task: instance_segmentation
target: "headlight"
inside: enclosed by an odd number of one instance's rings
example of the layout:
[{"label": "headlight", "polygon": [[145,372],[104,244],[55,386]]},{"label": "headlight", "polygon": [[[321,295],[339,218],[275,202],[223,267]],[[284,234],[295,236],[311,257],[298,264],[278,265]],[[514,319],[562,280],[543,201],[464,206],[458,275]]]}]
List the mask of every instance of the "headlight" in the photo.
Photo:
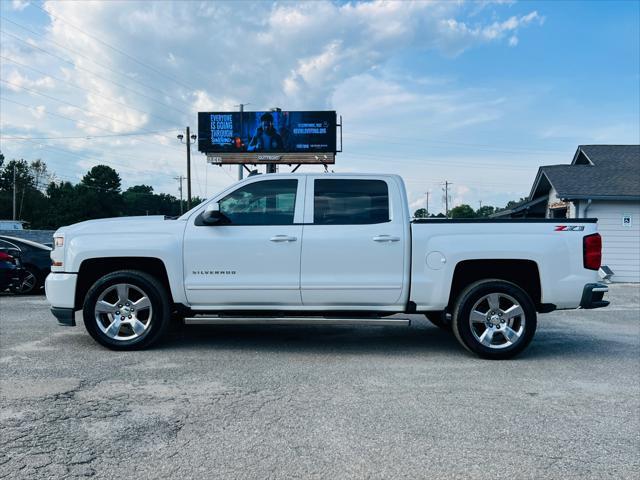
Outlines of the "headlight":
[{"label": "headlight", "polygon": [[54,246],[57,247],[63,247],[64,245],[64,237],[54,237]]}]

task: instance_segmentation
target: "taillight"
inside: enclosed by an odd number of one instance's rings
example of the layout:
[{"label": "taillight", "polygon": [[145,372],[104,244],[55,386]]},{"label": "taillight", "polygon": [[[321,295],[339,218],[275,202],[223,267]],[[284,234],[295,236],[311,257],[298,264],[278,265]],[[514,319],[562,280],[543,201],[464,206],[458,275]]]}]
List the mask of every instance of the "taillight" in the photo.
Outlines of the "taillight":
[{"label": "taillight", "polygon": [[600,234],[596,233],[583,237],[583,264],[585,269],[598,270],[601,265],[602,253],[601,255],[602,247],[602,240]]},{"label": "taillight", "polygon": [[6,253],[4,252],[0,252],[0,261],[6,261],[13,262],[14,260],[14,258]]}]

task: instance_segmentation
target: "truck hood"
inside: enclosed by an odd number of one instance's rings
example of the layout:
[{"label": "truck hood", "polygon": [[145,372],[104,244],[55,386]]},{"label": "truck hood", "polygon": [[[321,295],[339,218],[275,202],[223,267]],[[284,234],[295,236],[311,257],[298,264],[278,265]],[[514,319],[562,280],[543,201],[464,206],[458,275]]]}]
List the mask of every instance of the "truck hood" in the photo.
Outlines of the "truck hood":
[{"label": "truck hood", "polygon": [[67,236],[80,234],[103,233],[113,234],[116,233],[129,233],[133,231],[150,232],[159,230],[163,230],[165,225],[175,222],[175,220],[167,220],[164,216],[158,215],[152,216],[142,216],[120,217],[109,218],[85,221],[59,228],[54,235],[63,235]]}]

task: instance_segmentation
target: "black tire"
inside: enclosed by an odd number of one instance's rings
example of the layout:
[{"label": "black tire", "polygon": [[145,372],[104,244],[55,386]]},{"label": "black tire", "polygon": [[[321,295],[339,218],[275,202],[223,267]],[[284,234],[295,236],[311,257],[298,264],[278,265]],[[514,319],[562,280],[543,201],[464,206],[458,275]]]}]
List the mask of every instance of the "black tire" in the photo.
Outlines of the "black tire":
[{"label": "black tire", "polygon": [[[494,279],[489,279],[476,282],[466,287],[456,300],[452,323],[454,334],[463,347],[481,357],[488,359],[509,359],[519,354],[529,345],[533,338],[537,327],[537,322],[535,306],[529,295],[517,285],[506,281]],[[504,323],[502,317],[508,314],[501,309],[504,303],[508,305],[512,303],[508,297],[517,301],[506,310],[518,305],[523,313]],[[478,304],[477,308],[488,308],[488,313],[481,312],[487,319],[486,324],[471,321],[472,310],[478,301],[487,302]],[[491,306],[485,298],[491,294],[498,294],[500,308],[492,310]],[[507,334],[513,332],[517,329],[520,333],[516,340],[510,341]],[[485,339],[490,345],[481,343],[483,329],[491,330]],[[499,314],[490,314],[497,311],[503,312]],[[474,318],[478,319],[478,315],[474,313]]]},{"label": "black tire", "polygon": [[431,323],[439,328],[448,332],[451,332],[452,328],[451,321],[451,317],[444,311],[441,312],[426,312],[425,315],[426,317]]},{"label": "black tire", "polygon": [[[96,281],[87,293],[83,306],[83,317],[86,330],[100,344],[113,350],[138,350],[148,347],[159,340],[165,332],[170,322],[171,312],[168,294],[164,286],[154,277],[144,272],[131,270],[123,270],[108,274]],[[127,284],[134,287],[130,290],[141,291],[149,298],[150,306],[146,328],[143,333],[136,337],[128,340],[122,340],[111,338],[99,327],[98,322],[105,318],[101,315],[101,320],[97,320],[95,310],[98,299],[111,288],[119,284]],[[106,316],[107,320],[113,318]],[[132,328],[130,333],[134,333]]]},{"label": "black tire", "polygon": [[29,266],[25,266],[18,284],[13,286],[12,290],[15,294],[24,295],[28,295],[36,293],[39,291],[42,285],[42,279],[39,271],[33,267]]}]

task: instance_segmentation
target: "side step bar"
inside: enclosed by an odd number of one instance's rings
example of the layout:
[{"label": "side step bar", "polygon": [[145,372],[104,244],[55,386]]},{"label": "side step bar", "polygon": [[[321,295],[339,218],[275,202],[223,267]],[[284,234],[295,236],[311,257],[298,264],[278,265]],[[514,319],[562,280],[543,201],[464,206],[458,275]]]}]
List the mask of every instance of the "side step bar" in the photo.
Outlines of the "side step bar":
[{"label": "side step bar", "polygon": [[327,317],[257,317],[210,316],[202,315],[203,316],[188,317],[184,319],[184,323],[188,325],[349,325],[405,326],[409,326],[411,322],[409,318],[374,317],[357,317],[349,318]]}]

